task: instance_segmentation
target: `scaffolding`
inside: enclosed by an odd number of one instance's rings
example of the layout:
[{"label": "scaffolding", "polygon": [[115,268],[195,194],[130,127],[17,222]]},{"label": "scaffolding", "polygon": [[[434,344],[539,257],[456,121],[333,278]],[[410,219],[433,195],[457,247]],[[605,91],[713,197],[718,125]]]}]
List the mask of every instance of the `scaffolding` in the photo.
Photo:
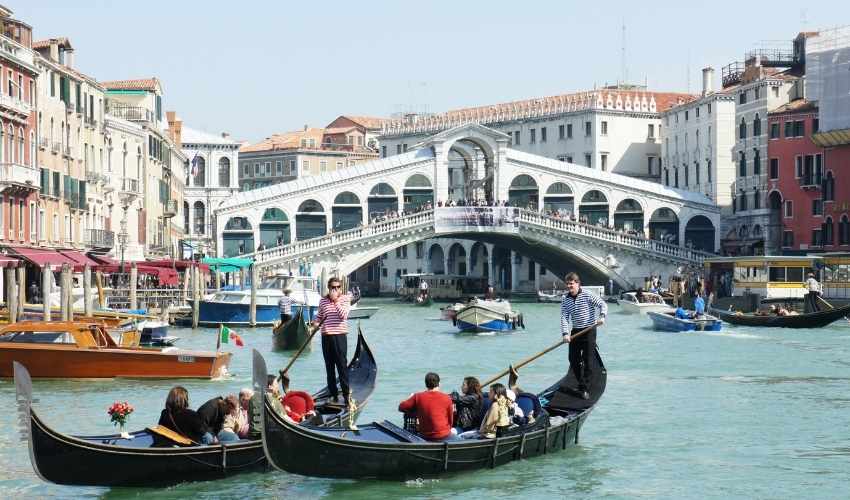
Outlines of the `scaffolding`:
[{"label": "scaffolding", "polygon": [[820,31],[818,35],[808,39],[806,45],[806,97],[812,101],[818,101],[819,111],[819,127],[821,132],[846,129],[850,128],[850,56],[850,25]]}]

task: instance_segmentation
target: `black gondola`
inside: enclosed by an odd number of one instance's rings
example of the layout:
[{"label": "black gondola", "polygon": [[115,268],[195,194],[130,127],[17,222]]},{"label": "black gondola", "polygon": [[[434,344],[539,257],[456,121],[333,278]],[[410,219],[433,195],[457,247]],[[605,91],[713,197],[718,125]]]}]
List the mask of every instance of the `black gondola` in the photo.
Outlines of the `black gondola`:
[{"label": "black gondola", "polygon": [[432,296],[429,294],[425,294],[424,296],[422,295],[417,296],[414,301],[414,305],[419,306],[425,307],[430,306],[433,302]]},{"label": "black gondola", "polygon": [[[277,325],[273,330],[273,350],[290,350],[297,349],[305,343],[309,335],[307,322],[303,318],[303,312],[306,307],[300,307],[292,318],[288,322]],[[307,344],[304,350],[311,350],[311,345]]]},{"label": "black gondola", "polygon": [[[14,362],[18,409],[23,427],[24,438],[28,441],[31,462],[35,471],[43,480],[66,485],[107,486],[166,486],[188,481],[212,480],[247,471],[269,470],[261,439],[247,440],[232,443],[203,446],[171,447],[153,447],[153,437],[150,431],[144,430],[131,433],[133,439],[124,439],[119,435],[73,436],[60,433],[47,426],[37,415],[32,406],[32,386],[28,371],[23,365]],[[374,390],[377,367],[372,353],[361,332],[358,338],[356,352],[349,366],[349,376],[358,404],[352,415],[355,420]],[[328,404],[328,392],[326,387],[314,395],[317,408],[324,425],[336,426],[349,420],[347,408]],[[266,376],[264,370],[262,379],[254,378],[255,394],[265,394]]]},{"label": "black gondola", "polygon": [[[512,461],[554,452],[578,442],[580,428],[605,390],[607,376],[601,357],[596,351],[594,375],[590,385],[590,398],[585,400],[575,396],[576,379],[571,372],[560,381],[539,394],[544,408],[533,424],[510,429],[504,436],[491,439],[469,439],[444,442],[427,442],[416,434],[386,420],[361,426],[356,430],[340,427],[295,426],[271,411],[269,400],[263,406],[264,446],[269,462],[280,470],[307,476],[356,479],[374,478],[395,480],[438,476],[442,474],[496,467]],[[255,371],[261,374],[263,361],[261,357],[255,357]],[[299,453],[290,453],[295,448]]]},{"label": "black gondola", "polygon": [[818,328],[826,326],[850,314],[850,305],[839,308],[795,315],[780,316],[775,314],[761,315],[750,313],[739,313],[711,308],[710,312],[723,321],[733,324],[745,326],[766,327],[809,328]]}]

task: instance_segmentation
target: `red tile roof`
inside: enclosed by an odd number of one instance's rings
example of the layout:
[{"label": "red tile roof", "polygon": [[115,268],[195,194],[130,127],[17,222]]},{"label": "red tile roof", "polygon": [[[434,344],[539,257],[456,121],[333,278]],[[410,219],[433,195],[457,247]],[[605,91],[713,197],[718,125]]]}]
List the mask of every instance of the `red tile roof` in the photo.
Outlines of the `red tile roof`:
[{"label": "red tile roof", "polygon": [[310,138],[314,139],[314,148],[318,149],[321,146],[324,133],[324,129],[320,128],[310,128],[303,130],[275,134],[255,144],[249,144],[240,148],[240,152],[255,152],[288,149],[296,149],[301,147],[301,140]]},{"label": "red tile roof", "polygon": [[794,113],[798,113],[815,111],[819,110],[817,104],[806,99],[795,99],[770,111],[769,114]]},{"label": "red tile roof", "polygon": [[380,129],[383,123],[389,121],[389,119],[377,117],[359,116],[346,115],[342,115],[342,117],[346,118],[368,129]]},{"label": "red tile roof", "polygon": [[155,91],[160,84],[157,78],[155,78],[128,80],[124,80],[101,82],[104,88],[108,90],[142,90]]}]

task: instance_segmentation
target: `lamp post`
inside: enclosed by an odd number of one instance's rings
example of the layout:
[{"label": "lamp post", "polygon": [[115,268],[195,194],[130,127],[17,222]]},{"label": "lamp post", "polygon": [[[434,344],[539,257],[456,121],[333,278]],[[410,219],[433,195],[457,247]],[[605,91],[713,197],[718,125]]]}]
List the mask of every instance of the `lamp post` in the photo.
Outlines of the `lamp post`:
[{"label": "lamp post", "polygon": [[118,236],[118,241],[121,249],[120,258],[120,273],[124,272],[125,249],[127,242],[128,238],[127,227],[127,216],[128,206],[123,206],[123,216],[120,225],[121,230]]}]

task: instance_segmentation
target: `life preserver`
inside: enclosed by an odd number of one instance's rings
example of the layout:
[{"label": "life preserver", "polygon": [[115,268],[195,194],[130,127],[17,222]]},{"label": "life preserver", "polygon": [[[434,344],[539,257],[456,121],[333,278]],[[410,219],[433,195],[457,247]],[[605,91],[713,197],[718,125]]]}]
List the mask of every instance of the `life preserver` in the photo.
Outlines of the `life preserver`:
[{"label": "life preserver", "polygon": [[311,395],[303,391],[291,391],[281,398],[281,403],[286,407],[288,407],[287,414],[290,418],[296,422],[301,422],[303,419],[306,413],[314,409],[315,405],[314,401]]}]

